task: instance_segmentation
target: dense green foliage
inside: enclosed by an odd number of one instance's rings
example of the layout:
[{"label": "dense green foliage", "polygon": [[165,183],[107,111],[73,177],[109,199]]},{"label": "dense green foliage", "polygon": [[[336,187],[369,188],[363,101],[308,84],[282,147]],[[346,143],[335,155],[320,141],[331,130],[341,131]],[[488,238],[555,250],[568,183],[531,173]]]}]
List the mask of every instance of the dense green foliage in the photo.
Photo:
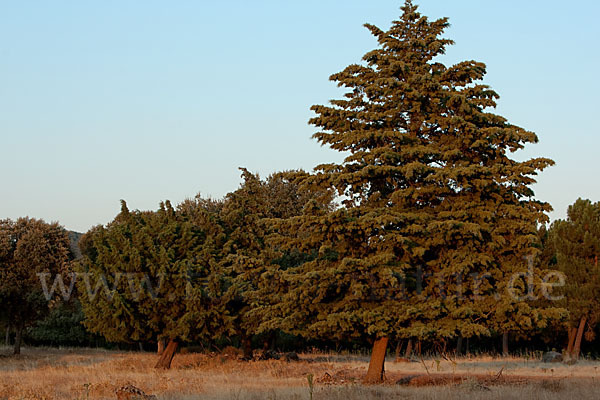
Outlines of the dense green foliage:
[{"label": "dense green foliage", "polygon": [[225,310],[221,308],[218,300],[221,289],[217,274],[211,273],[215,265],[214,256],[220,246],[220,232],[207,211],[196,209],[194,215],[174,210],[169,202],[162,204],[157,212],[129,211],[123,201],[121,213],[109,225],[95,227],[82,238],[80,244],[83,255],[77,271],[89,275],[89,280],[79,278],[78,285],[81,301],[86,317],[85,324],[91,332],[100,333],[110,341],[121,342],[155,341],[159,339],[170,339],[187,340],[199,338],[212,338],[224,331],[228,326]]},{"label": "dense green foliage", "polygon": [[309,191],[302,191],[299,186],[287,179],[288,174],[282,173],[274,174],[264,180],[242,168],[244,182],[240,188],[225,197],[220,214],[220,220],[227,238],[222,250],[221,270],[229,282],[227,295],[230,313],[235,317],[236,331],[248,347],[251,335],[258,333],[272,333],[275,329],[264,329],[263,323],[269,319],[268,309],[279,302],[281,289],[276,278],[278,269],[285,268],[291,254],[273,245],[269,240],[276,229],[278,220],[284,220],[301,214],[307,203],[316,201],[316,197],[321,197],[327,202],[331,200],[326,196],[320,196]]},{"label": "dense green foliage", "polygon": [[[176,210],[167,202],[156,212],[129,211],[124,203],[120,214],[107,227],[95,227],[81,239],[82,258],[78,268],[78,285],[87,328],[115,342],[146,342],[164,338],[188,341],[201,341],[215,339],[223,335],[237,335],[248,344],[263,319],[261,309],[275,301],[273,286],[263,275],[277,266],[276,260],[282,259],[282,254],[267,245],[267,237],[273,232],[269,221],[300,214],[311,196],[286,179],[284,174],[276,174],[263,180],[243,169],[244,181],[240,188],[220,201],[205,200],[200,197],[183,202]],[[102,288],[99,293],[95,293],[96,287]]]},{"label": "dense green foliage", "polygon": [[59,302],[53,307],[46,317],[37,321],[25,332],[25,339],[36,344],[55,346],[90,346],[106,343],[99,336],[89,333],[83,325],[84,315],[81,306],[75,298],[72,302]]},{"label": "dense green foliage", "polygon": [[565,274],[565,285],[563,289],[564,305],[569,310],[569,327],[576,327],[584,317],[587,322],[586,338],[591,341],[595,336],[594,329],[600,318],[600,267],[597,262],[600,255],[600,202],[593,203],[588,200],[578,199],[568,210],[568,218],[564,220],[558,220],[553,223],[549,232],[552,247],[556,255],[556,263],[555,268]]}]

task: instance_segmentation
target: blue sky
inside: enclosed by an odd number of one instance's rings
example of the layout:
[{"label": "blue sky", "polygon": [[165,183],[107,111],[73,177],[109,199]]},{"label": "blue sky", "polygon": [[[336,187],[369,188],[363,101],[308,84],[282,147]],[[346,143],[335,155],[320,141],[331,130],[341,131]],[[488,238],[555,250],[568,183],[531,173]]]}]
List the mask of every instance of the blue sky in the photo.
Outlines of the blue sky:
[{"label": "blue sky", "polygon": [[[180,201],[199,192],[218,198],[237,187],[240,181],[238,167],[243,166],[264,175],[279,170],[298,168],[311,169],[318,163],[341,159],[341,155],[322,147],[310,137],[315,129],[307,124],[311,104],[321,104],[342,94],[327,77],[359,59],[377,43],[361,25],[367,21],[386,29],[400,14],[401,1],[218,1],[6,1],[0,0],[0,218],[15,218],[26,215],[59,222],[69,229],[84,231],[97,224],[109,222],[119,210],[119,199],[126,199],[131,208],[155,209],[161,200]],[[542,174],[535,188],[537,197],[554,205],[553,218],[564,217],[567,205],[579,197],[600,200],[597,159],[600,146],[598,52],[600,2],[594,1],[539,1],[421,0],[420,11],[432,18],[448,16],[452,25],[445,35],[456,41],[442,61],[449,63],[471,58],[488,64],[486,81],[501,95],[497,111],[514,123],[537,133],[541,141],[515,157],[547,156],[558,164]]]}]

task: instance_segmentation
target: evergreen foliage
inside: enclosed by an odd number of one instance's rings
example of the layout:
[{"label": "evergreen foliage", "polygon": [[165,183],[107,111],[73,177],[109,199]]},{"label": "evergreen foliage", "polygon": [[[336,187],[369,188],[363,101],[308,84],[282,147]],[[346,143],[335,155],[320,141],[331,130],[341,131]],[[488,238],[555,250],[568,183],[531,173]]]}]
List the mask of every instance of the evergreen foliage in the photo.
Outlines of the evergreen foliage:
[{"label": "evergreen foliage", "polygon": [[551,245],[555,252],[556,262],[555,268],[565,274],[565,285],[563,289],[564,305],[569,311],[568,327],[576,329],[583,319],[587,324],[586,339],[591,340],[595,337],[594,329],[600,319],[600,267],[597,262],[600,255],[600,202],[593,203],[589,200],[579,199],[568,208],[568,216],[566,220],[558,220],[553,223],[549,231]]},{"label": "evergreen foliage", "polygon": [[59,302],[49,310],[50,311],[46,317],[38,321],[26,331],[26,337],[34,343],[53,346],[90,346],[97,343],[103,343],[97,335],[93,335],[86,331],[82,323],[84,319],[84,315],[81,306],[77,300],[73,300],[68,302]]},{"label": "evergreen foliage", "polygon": [[[547,221],[548,204],[534,199],[531,185],[539,172],[554,162],[543,157],[517,162],[510,154],[539,139],[535,134],[508,122],[504,117],[491,112],[499,95],[481,82],[486,69],[482,62],[466,61],[447,66],[436,60],[453,41],[441,37],[449,22],[444,18],[430,22],[410,1],[405,2],[402,15],[387,32],[367,23],[366,28],[378,39],[379,47],[364,55],[362,64],[354,64],[329,78],[347,91],[342,99],[332,100],[330,105],[315,105],[310,123],[320,130],[312,136],[322,145],[347,154],[344,162],[319,165],[313,174],[297,177],[304,187],[321,191],[334,190],[342,204],[333,212],[307,207],[304,214],[281,223],[290,247],[317,257],[288,272],[289,292],[281,301],[277,322],[282,329],[309,337],[378,339],[391,335],[424,339],[489,335],[492,329],[531,329],[556,315],[555,310],[536,310],[522,302],[514,302],[498,291],[505,289],[511,273],[527,265],[524,256],[537,253],[537,224]],[[520,313],[514,323],[507,318]]]},{"label": "evergreen foliage", "polygon": [[308,191],[302,191],[297,185],[286,178],[290,173],[276,173],[264,180],[242,168],[243,182],[239,189],[227,195],[224,200],[220,215],[220,219],[227,238],[222,250],[221,271],[229,282],[226,297],[230,314],[235,317],[236,330],[243,343],[246,357],[250,357],[250,338],[257,333],[268,333],[271,337],[274,329],[259,329],[266,318],[265,310],[279,301],[280,287],[278,288],[277,271],[281,266],[290,261],[291,254],[279,251],[276,246],[272,246],[268,239],[273,233],[276,225],[273,221],[281,220],[300,215],[305,205],[317,196]]},{"label": "evergreen foliage", "polygon": [[[84,323],[91,332],[99,333],[110,341],[117,342],[155,341],[165,339],[177,341],[184,340],[213,338],[223,333],[229,325],[225,310],[218,301],[221,288],[218,275],[213,273],[215,258],[220,246],[221,232],[210,211],[200,208],[183,207],[177,211],[166,201],[157,212],[130,211],[123,201],[121,212],[109,225],[95,227],[81,239],[80,245],[83,255],[78,272],[90,274],[89,285],[82,279],[77,280],[80,298],[86,318]],[[93,288],[102,288],[94,297]]]}]

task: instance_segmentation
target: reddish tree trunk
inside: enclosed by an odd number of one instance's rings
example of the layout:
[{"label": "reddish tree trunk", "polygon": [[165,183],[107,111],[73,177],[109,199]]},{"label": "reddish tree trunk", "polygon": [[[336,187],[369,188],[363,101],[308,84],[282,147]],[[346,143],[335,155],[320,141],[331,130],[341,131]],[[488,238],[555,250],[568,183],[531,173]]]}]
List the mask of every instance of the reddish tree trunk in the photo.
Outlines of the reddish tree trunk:
[{"label": "reddish tree trunk", "polygon": [[577,328],[573,327],[569,328],[568,337],[567,351],[566,352],[569,357],[570,357],[573,351],[574,344],[576,336],[577,330]]},{"label": "reddish tree trunk", "polygon": [[171,339],[166,347],[163,352],[155,366],[156,369],[170,369],[172,360],[175,354],[179,344],[176,340]]},{"label": "reddish tree trunk", "polygon": [[586,321],[586,317],[582,317],[580,321],[579,328],[578,328],[575,342],[572,353],[572,358],[577,359],[579,358],[580,351],[582,338],[585,327]]},{"label": "reddish tree trunk", "polygon": [[373,384],[378,383],[382,383],[384,379],[384,367],[386,351],[388,342],[388,337],[378,339],[374,342],[370,361],[367,373],[365,377],[364,382]]},{"label": "reddish tree trunk", "polygon": [[163,354],[165,347],[165,339],[159,339],[157,345],[157,353],[159,356]]},{"label": "reddish tree trunk", "polygon": [[412,339],[409,339],[407,345],[405,352],[405,358],[410,358],[412,354],[413,344],[413,343]]}]

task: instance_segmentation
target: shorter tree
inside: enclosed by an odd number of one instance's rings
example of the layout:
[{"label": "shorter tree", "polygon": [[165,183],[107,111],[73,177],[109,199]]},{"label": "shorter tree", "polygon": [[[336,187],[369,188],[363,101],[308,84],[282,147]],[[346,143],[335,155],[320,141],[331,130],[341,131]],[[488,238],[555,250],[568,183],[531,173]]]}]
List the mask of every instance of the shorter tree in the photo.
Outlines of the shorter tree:
[{"label": "shorter tree", "polygon": [[23,333],[24,329],[45,316],[49,310],[49,302],[44,293],[38,274],[57,274],[66,272],[70,256],[68,232],[57,223],[48,224],[42,220],[27,218],[20,218],[16,221],[6,220],[0,221],[0,298],[2,306],[0,310],[0,314],[15,331],[14,355],[20,354]]},{"label": "shorter tree", "polygon": [[569,342],[567,351],[571,357],[578,358],[584,331],[586,339],[591,340],[595,337],[594,329],[600,317],[600,268],[598,264],[598,257],[600,253],[600,202],[593,203],[589,200],[578,199],[573,205],[569,206],[567,219],[555,221],[552,225],[549,232],[551,243],[556,253],[556,268],[566,275],[566,283],[564,289],[564,300],[565,306],[569,312],[568,331]]},{"label": "shorter tree", "polygon": [[121,211],[109,225],[94,228],[83,237],[80,244],[83,257],[78,269],[84,278],[78,280],[81,301],[86,318],[84,323],[89,330],[100,334],[112,342],[167,341],[167,346],[160,356],[155,368],[170,368],[171,362],[180,342],[193,339],[205,339],[217,336],[227,327],[225,309],[218,303],[219,277],[214,272],[214,255],[219,247],[220,230],[208,210],[195,210],[196,214],[189,214],[189,207],[175,211],[169,202],[162,204],[157,212],[130,211],[123,201]]}]

